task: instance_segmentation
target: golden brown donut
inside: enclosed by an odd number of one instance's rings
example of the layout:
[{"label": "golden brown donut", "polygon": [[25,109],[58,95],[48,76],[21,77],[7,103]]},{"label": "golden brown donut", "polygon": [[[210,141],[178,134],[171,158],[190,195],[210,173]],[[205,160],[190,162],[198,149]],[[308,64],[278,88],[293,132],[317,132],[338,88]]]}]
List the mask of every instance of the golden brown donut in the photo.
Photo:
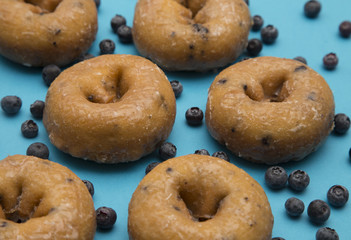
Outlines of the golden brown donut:
[{"label": "golden brown donut", "polygon": [[247,4],[242,0],[194,0],[190,1],[184,0],[139,0],[136,5],[133,26],[133,40],[137,49],[143,57],[149,58],[161,67],[167,70],[177,71],[181,70],[192,71],[203,71],[222,67],[234,61],[243,51],[246,47],[251,23],[250,14]]},{"label": "golden brown donut", "polygon": [[97,31],[97,11],[96,6],[93,0],[2,0],[0,6],[0,27],[1,31],[0,38],[0,54],[9,59],[27,66],[45,66],[50,64],[54,64],[60,66],[64,66],[72,62],[88,50],[95,38]]},{"label": "golden brown donut", "polygon": [[137,160],[153,151],[164,141],[168,138],[174,123],[176,112],[175,96],[169,81],[161,69],[150,61],[141,57],[129,55],[103,55],[77,64],[63,71],[50,86],[47,93],[43,118],[43,123],[49,135],[50,140],[57,148],[74,156],[103,163],[116,163]]},{"label": "golden brown donut", "polygon": [[193,154],[170,159],[158,165],[142,179],[134,193],[129,205],[128,225],[129,239],[134,240],[163,240],[167,239],[180,240],[270,240],[273,226],[273,217],[269,203],[263,190],[259,184],[243,170],[222,159],[203,155]]},{"label": "golden brown donut", "polygon": [[208,130],[212,136],[239,157],[258,163],[275,164],[295,160],[301,160],[314,151],[322,144],[333,128],[334,110],[334,101],[332,92],[323,77],[303,63],[293,60],[274,57],[259,57],[234,64],[223,71],[216,77],[209,90],[205,117]]},{"label": "golden brown donut", "polygon": [[54,240],[93,240],[96,228],[96,219],[94,205],[92,198],[84,183],[71,171],[67,168],[57,163],[31,156],[15,155],[6,158],[0,161],[0,240],[26,239],[37,240],[49,239]]}]

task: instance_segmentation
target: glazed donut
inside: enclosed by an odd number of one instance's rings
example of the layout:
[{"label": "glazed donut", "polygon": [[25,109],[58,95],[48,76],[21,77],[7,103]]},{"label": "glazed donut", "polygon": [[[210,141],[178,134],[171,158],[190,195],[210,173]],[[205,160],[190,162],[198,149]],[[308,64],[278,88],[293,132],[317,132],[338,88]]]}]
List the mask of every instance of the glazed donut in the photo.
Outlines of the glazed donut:
[{"label": "glazed donut", "polygon": [[246,3],[242,0],[155,0],[151,1],[147,0],[139,0],[136,5],[132,32],[134,44],[141,55],[150,59],[161,67],[167,70],[178,71],[182,70],[189,71],[204,71],[225,66],[233,62],[243,51],[246,47],[251,24],[250,12]]},{"label": "glazed donut", "polygon": [[236,63],[224,70],[216,77],[209,90],[205,116],[207,127],[211,135],[235,154],[240,157],[254,162],[270,164],[276,164],[284,162],[301,160],[314,151],[322,144],[333,128],[334,110],[334,101],[332,92],[323,77],[303,63],[293,60],[274,57],[260,57]]},{"label": "glazed donut", "polygon": [[102,55],[77,64],[63,71],[50,86],[46,98],[43,119],[43,123],[49,135],[51,142],[58,148],[76,157],[87,159],[103,163],[116,163],[137,160],[153,151],[168,138],[174,123],[176,111],[175,96],[170,83],[162,70],[150,61],[138,56],[126,55]]},{"label": "glazed donut", "polygon": [[68,240],[93,240],[96,228],[96,219],[94,205],[92,198],[84,183],[72,172],[67,168],[57,163],[31,156],[15,155],[6,158],[0,161],[0,240],[26,239],[39,240],[47,239]]},{"label": "glazed donut", "polygon": [[93,0],[2,0],[0,6],[0,27],[1,31],[0,38],[0,54],[9,59],[27,66],[37,66],[42,67],[50,64],[54,64],[60,66],[64,66],[74,61],[88,50],[95,38],[97,31],[97,11],[96,6]]},{"label": "glazed donut", "polygon": [[219,158],[202,155],[192,154],[170,159],[158,165],[142,179],[132,196],[128,211],[128,232],[131,240],[162,240],[166,239],[179,240],[224,240],[271,240],[273,217],[269,203],[263,190],[259,184],[243,170],[228,162]]}]

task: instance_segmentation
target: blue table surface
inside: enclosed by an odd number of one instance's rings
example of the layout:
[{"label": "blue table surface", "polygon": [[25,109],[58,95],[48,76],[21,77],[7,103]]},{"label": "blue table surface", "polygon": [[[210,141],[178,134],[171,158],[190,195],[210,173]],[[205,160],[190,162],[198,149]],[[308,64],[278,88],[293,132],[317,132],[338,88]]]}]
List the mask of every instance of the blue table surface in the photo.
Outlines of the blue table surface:
[{"label": "blue table surface", "polygon": [[[43,142],[50,148],[50,160],[67,166],[81,178],[90,180],[95,185],[94,207],[107,206],[114,208],[119,216],[112,230],[105,231],[97,230],[95,240],[128,239],[127,224],[129,202],[133,192],[144,175],[145,168],[151,162],[159,160],[158,155],[154,153],[136,162],[124,164],[104,165],[71,157],[55,148],[50,142],[41,120],[35,120],[39,126],[39,135],[33,139],[23,138],[20,129],[21,123],[32,118],[28,107],[36,100],[45,100],[47,88],[42,79],[40,68],[29,68],[11,62],[0,56],[0,98],[9,95],[18,95],[24,102],[19,113],[12,117],[0,110],[0,160],[12,154],[25,154],[28,146],[34,142]],[[279,37],[273,45],[265,45],[259,56],[274,56],[288,58],[303,56],[307,59],[308,65],[321,74],[327,81],[334,94],[336,106],[336,113],[345,113],[351,117],[351,38],[341,38],[337,28],[343,20],[351,20],[351,0],[328,1],[322,0],[322,11],[316,19],[307,19],[303,13],[304,0],[287,1],[275,0],[250,0],[249,7],[252,15],[261,15],[264,19],[264,25],[272,24],[279,29]],[[313,199],[321,199],[327,201],[326,196],[327,191],[333,184],[340,184],[351,190],[351,168],[349,155],[351,132],[344,135],[331,134],[319,150],[302,161],[282,165],[289,173],[296,169],[306,170],[312,181],[304,192],[295,192],[287,187],[278,191],[274,191],[265,186],[264,175],[267,166],[250,163],[237,158],[230,154],[231,162],[246,171],[262,185],[269,199],[275,220],[272,237],[283,237],[290,240],[298,239],[303,240],[315,239],[316,231],[321,227],[327,226],[336,229],[341,239],[351,239],[351,202],[340,208],[331,207],[331,216],[322,226],[310,223],[306,209],[300,218],[291,218],[285,213],[284,203],[290,197],[297,197],[304,201],[306,208]],[[198,149],[205,148],[211,153],[219,150],[228,151],[210,136],[204,123],[198,127],[191,127],[186,124],[185,112],[189,107],[197,106],[205,110],[208,89],[217,74],[213,72],[203,73],[165,72],[170,80],[180,80],[185,89],[177,101],[177,115],[173,130],[168,140],[177,146],[177,156],[189,154]],[[110,21],[115,14],[120,14],[126,17],[128,26],[132,26],[133,17],[136,0],[102,0],[98,13],[99,28],[97,37],[89,52],[99,56],[99,41],[109,38],[116,42],[116,54],[139,54],[133,45],[120,43],[110,27]],[[332,71],[324,70],[322,63],[323,56],[332,51],[339,57],[339,63],[336,69]],[[260,38],[259,32],[251,32],[249,38]]]}]

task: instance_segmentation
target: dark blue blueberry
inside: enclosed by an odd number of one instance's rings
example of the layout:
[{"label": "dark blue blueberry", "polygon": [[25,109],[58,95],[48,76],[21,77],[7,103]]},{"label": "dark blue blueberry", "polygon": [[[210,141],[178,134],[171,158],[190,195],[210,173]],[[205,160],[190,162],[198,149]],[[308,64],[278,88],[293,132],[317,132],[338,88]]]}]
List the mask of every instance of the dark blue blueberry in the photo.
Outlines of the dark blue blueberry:
[{"label": "dark blue blueberry", "polygon": [[304,57],[300,56],[296,56],[298,57],[292,58],[295,60],[303,63],[307,65],[307,61]]},{"label": "dark blue blueberry", "polygon": [[263,47],[262,42],[258,39],[252,39],[248,41],[248,44],[246,49],[247,53],[251,56],[257,56],[261,51]]},{"label": "dark blue blueberry", "polygon": [[159,149],[159,155],[162,160],[166,160],[172,158],[176,156],[177,149],[175,145],[169,142],[166,142],[162,144]]},{"label": "dark blue blueberry", "polygon": [[93,196],[95,192],[94,187],[94,185],[88,180],[82,180],[82,181],[86,186],[91,196]]},{"label": "dark blue blueberry", "polygon": [[265,181],[268,186],[273,189],[281,189],[286,186],[286,185],[288,178],[287,171],[286,173],[285,169],[279,166],[273,166],[269,168],[268,168],[265,173]]},{"label": "dark blue blueberry", "polygon": [[117,33],[118,28],[123,25],[126,25],[126,21],[125,17],[124,17],[121,15],[118,14],[116,15],[112,18],[110,23],[111,25],[111,27],[114,33]]},{"label": "dark blue blueberry", "polygon": [[323,58],[323,64],[325,68],[325,69],[330,70],[331,70],[335,69],[338,63],[338,58],[336,54],[334,53],[328,53],[330,54],[326,54]]},{"label": "dark blue blueberry", "polygon": [[38,125],[32,120],[26,120],[26,121],[22,123],[21,128],[22,135],[27,138],[33,138],[37,136],[38,134]]},{"label": "dark blue blueberry", "polygon": [[1,99],[1,107],[5,113],[9,114],[13,114],[17,113],[20,109],[22,105],[22,100],[17,96],[6,96]]},{"label": "dark blue blueberry", "polygon": [[346,187],[339,185],[334,185],[328,190],[327,195],[327,197],[329,204],[335,207],[340,207],[344,206],[347,202],[349,198],[349,192]]},{"label": "dark blue blueberry", "polygon": [[317,199],[317,200],[312,201],[309,205],[307,209],[307,213],[311,221],[316,224],[322,224],[327,221],[330,215],[330,208],[328,204],[322,200]]},{"label": "dark blue blueberry", "polygon": [[209,157],[210,153],[205,149],[199,149],[201,150],[197,150],[196,149],[195,154],[202,155],[208,155]]},{"label": "dark blue blueberry", "polygon": [[264,21],[262,17],[260,15],[256,15],[252,17],[253,24],[251,30],[257,32],[255,31],[259,31],[263,25]]},{"label": "dark blue blueberry", "polygon": [[106,39],[102,40],[99,44],[100,52],[100,54],[104,55],[102,54],[113,54],[115,50],[115,44],[112,40],[108,39]]},{"label": "dark blue blueberry", "polygon": [[334,124],[335,124],[334,128],[334,132],[338,134],[344,134],[349,130],[350,126],[350,119],[346,114],[342,113],[339,113],[335,115],[334,120]]},{"label": "dark blue blueberry", "polygon": [[212,156],[215,157],[220,158],[229,162],[230,162],[230,159],[228,155],[226,155],[228,154],[222,151],[217,151],[213,153]]},{"label": "dark blue blueberry", "polygon": [[301,191],[303,190],[309,185],[310,181],[309,175],[304,171],[302,170],[295,170],[289,175],[288,182],[289,186],[294,190],[297,191]]},{"label": "dark blue blueberry", "polygon": [[115,223],[117,219],[117,215],[113,208],[105,207],[99,207],[96,211],[96,219],[97,227],[101,229],[108,229],[112,228]]},{"label": "dark blue blueberry", "polygon": [[321,3],[319,1],[313,0],[309,0],[311,1],[306,2],[304,6],[304,13],[306,17],[311,18],[316,18],[319,14],[321,10]]},{"label": "dark blue blueberry", "polygon": [[261,29],[261,36],[262,42],[266,44],[270,44],[274,43],[278,36],[278,29],[272,25],[267,25],[267,26]]},{"label": "dark blue blueberry", "polygon": [[196,107],[192,107],[188,109],[185,114],[186,120],[189,125],[200,125],[202,124],[203,116],[204,118],[203,112],[200,108]]},{"label": "dark blue blueberry", "polygon": [[175,80],[171,81],[170,81],[172,88],[176,98],[180,96],[183,90],[183,86],[179,81]]},{"label": "dark blue blueberry", "polygon": [[45,102],[40,100],[36,100],[33,104],[30,105],[30,111],[33,117],[36,118],[40,119],[42,118],[45,105]]},{"label": "dark blue blueberry", "polygon": [[156,167],[159,163],[160,162],[153,162],[149,164],[148,165],[145,170],[145,176],[147,174]]},{"label": "dark blue blueberry", "polygon": [[343,21],[339,26],[339,31],[341,36],[345,38],[346,38],[350,37],[351,33],[351,21]]},{"label": "dark blue blueberry", "polygon": [[57,65],[51,64],[46,66],[42,69],[42,77],[44,81],[47,86],[50,86],[53,81],[58,77],[61,72],[61,70]]},{"label": "dark blue blueberry", "polygon": [[287,214],[288,214],[293,217],[297,217],[301,215],[303,212],[305,208],[303,201],[294,197],[290,197],[285,203],[285,207]]},{"label": "dark blue blueberry", "polygon": [[119,38],[120,42],[125,43],[132,43],[133,41],[132,32],[132,28],[126,25],[121,25],[117,30],[117,34]]},{"label": "dark blue blueberry", "polygon": [[36,143],[33,143],[27,148],[26,155],[31,156],[33,156],[44,159],[48,159],[49,157],[49,150],[47,146],[43,143],[39,142],[34,142]]},{"label": "dark blue blueberry", "polygon": [[327,227],[323,227],[319,229],[318,230],[316,234],[316,240],[339,240],[339,237],[337,233],[334,229]]}]

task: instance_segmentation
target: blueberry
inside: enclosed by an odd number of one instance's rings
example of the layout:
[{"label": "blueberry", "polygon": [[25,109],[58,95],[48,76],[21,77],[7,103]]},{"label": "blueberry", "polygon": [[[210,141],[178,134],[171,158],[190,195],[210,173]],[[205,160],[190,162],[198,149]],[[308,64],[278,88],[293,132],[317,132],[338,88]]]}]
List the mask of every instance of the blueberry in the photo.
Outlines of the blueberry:
[{"label": "blueberry", "polygon": [[33,156],[44,159],[48,159],[49,157],[49,150],[47,146],[43,143],[39,142],[35,142],[30,145],[29,146],[26,151],[26,155],[31,156]]},{"label": "blueberry", "polygon": [[97,227],[101,229],[108,229],[112,228],[115,223],[117,219],[117,215],[115,211],[111,208],[107,207],[99,207],[96,211],[96,219]]},{"label": "blueberry", "polygon": [[93,196],[95,192],[94,187],[92,183],[93,182],[91,182],[87,180],[82,180],[82,181],[86,186],[91,196]]},{"label": "blueberry", "polygon": [[38,134],[38,125],[32,120],[26,120],[26,121],[22,123],[21,128],[22,135],[27,138],[33,138],[37,136]]},{"label": "blueberry", "polygon": [[226,161],[230,162],[230,158],[229,157],[225,152],[221,151],[217,151],[213,153],[212,156],[215,157],[220,158]]},{"label": "blueberry", "polygon": [[327,221],[330,215],[330,208],[328,204],[322,200],[317,199],[317,200],[312,201],[309,205],[307,209],[307,213],[309,217],[312,222],[318,224],[322,224]]},{"label": "blueberry", "polygon": [[295,60],[303,63],[307,65],[307,61],[304,57],[300,56],[296,56],[298,57],[292,58]]},{"label": "blueberry", "polygon": [[94,0],[97,8],[99,8],[99,7],[101,3],[101,1],[99,0]]},{"label": "blueberry", "polygon": [[45,102],[40,100],[36,100],[33,104],[30,105],[30,111],[32,115],[34,118],[38,118],[38,119],[42,118],[43,114],[43,111],[45,106]]},{"label": "blueberry", "polygon": [[318,230],[316,234],[316,240],[339,240],[339,237],[337,233],[334,229],[327,227],[323,227],[319,229]]},{"label": "blueberry", "polygon": [[102,54],[113,54],[115,50],[115,44],[112,40],[108,39],[106,39],[102,40],[99,44],[100,52],[100,54],[104,55]]},{"label": "blueberry", "polygon": [[1,107],[5,113],[10,114],[16,114],[20,109],[22,105],[22,99],[17,96],[6,96],[1,99]]},{"label": "blueberry", "polygon": [[148,165],[145,170],[145,176],[147,174],[156,167],[159,163],[160,162],[153,162],[149,164]]},{"label": "blueberry", "polygon": [[132,43],[133,41],[132,32],[132,28],[126,25],[121,25],[117,30],[117,34],[119,38],[120,42],[125,43]]},{"label": "blueberry", "polygon": [[335,207],[340,207],[344,206],[347,202],[349,198],[349,193],[346,187],[339,185],[334,185],[328,190],[327,195],[327,197],[329,204]]},{"label": "blueberry", "polygon": [[162,160],[166,160],[172,158],[176,156],[177,149],[175,145],[169,142],[166,142],[162,144],[159,149],[159,156],[160,156]]},{"label": "blueberry", "polygon": [[252,21],[253,23],[251,30],[257,32],[255,31],[259,31],[263,25],[264,21],[262,17],[260,15],[256,15],[252,17]]},{"label": "blueberry", "polygon": [[189,125],[200,125],[202,124],[203,116],[204,118],[203,112],[200,108],[196,107],[192,107],[188,109],[185,114],[186,120]]},{"label": "blueberry", "polygon": [[334,128],[334,132],[338,134],[344,134],[349,130],[350,126],[350,119],[346,114],[342,113],[339,113],[335,115],[334,120],[334,124],[335,124]]},{"label": "blueberry", "polygon": [[251,56],[257,56],[261,51],[263,46],[261,41],[258,39],[252,39],[248,41],[248,44],[246,49],[248,54]]},{"label": "blueberry", "polygon": [[116,15],[112,18],[110,23],[111,25],[111,27],[114,33],[117,33],[118,28],[123,25],[126,25],[126,21],[125,17],[124,17],[121,15],[118,14]]},{"label": "blueberry", "polygon": [[273,166],[269,168],[268,168],[265,173],[265,181],[268,186],[273,189],[281,189],[286,186],[287,180],[288,180],[288,176],[284,168],[283,168],[279,166]]},{"label": "blueberry", "polygon": [[311,1],[306,2],[304,6],[304,13],[306,17],[311,18],[316,18],[319,14],[321,10],[321,3],[319,1],[313,0],[309,0]]},{"label": "blueberry", "polygon": [[309,175],[304,171],[302,170],[295,170],[289,175],[288,182],[289,186],[294,190],[298,191],[302,191],[303,190],[309,185],[310,181]]},{"label": "blueberry", "polygon": [[330,54],[326,54],[323,58],[323,63],[324,67],[328,70],[334,70],[338,63],[338,58],[336,54],[334,53],[328,53]]},{"label": "blueberry", "polygon": [[183,90],[183,86],[179,81],[175,80],[174,80],[170,82],[174,93],[176,98],[180,96]]},{"label": "blueberry", "polygon": [[339,31],[341,36],[345,38],[346,38],[350,37],[351,33],[351,21],[343,21],[339,26]]},{"label": "blueberry", "polygon": [[289,215],[293,217],[297,217],[301,215],[303,212],[305,208],[303,201],[294,197],[290,197],[285,203],[285,207],[286,211]]},{"label": "blueberry", "polygon": [[261,29],[261,36],[262,42],[266,44],[270,44],[274,43],[278,36],[278,29],[272,25],[267,25],[267,26]]},{"label": "blueberry", "polygon": [[202,155],[208,155],[209,157],[210,153],[205,149],[199,149],[201,150],[197,150],[196,149],[195,154]]},{"label": "blueberry", "polygon": [[58,77],[61,72],[61,70],[57,65],[52,64],[45,66],[42,70],[42,78],[47,86],[50,86],[53,81]]}]

